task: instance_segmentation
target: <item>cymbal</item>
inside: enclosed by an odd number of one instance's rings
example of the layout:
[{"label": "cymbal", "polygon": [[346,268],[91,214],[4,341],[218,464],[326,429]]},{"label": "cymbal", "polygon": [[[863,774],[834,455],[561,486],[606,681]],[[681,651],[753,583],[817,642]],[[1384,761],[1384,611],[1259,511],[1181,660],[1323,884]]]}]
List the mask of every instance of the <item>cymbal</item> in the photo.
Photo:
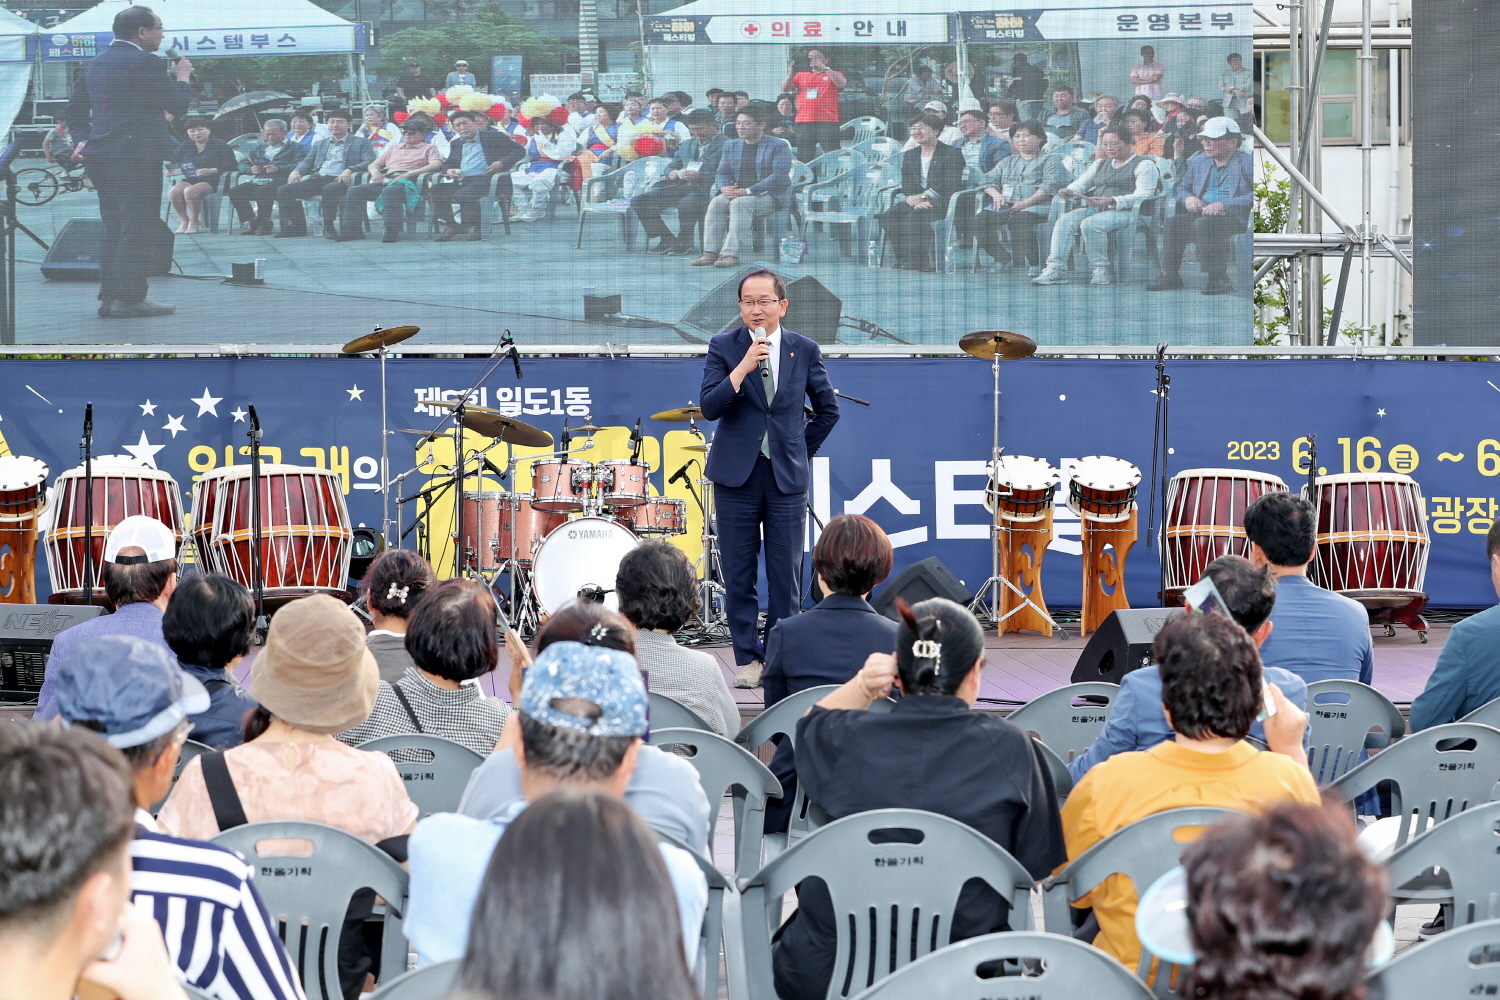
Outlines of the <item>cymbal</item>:
[{"label": "cymbal", "polygon": [[683,408],[663,411],[652,415],[653,420],[665,422],[689,422],[703,418],[703,411],[694,405]]},{"label": "cymbal", "polygon": [[[553,444],[553,437],[549,432],[507,416],[494,409],[466,406],[464,420],[465,428],[485,436],[528,447],[539,447]],[[452,409],[458,404],[451,401],[440,401],[427,404]]]},{"label": "cymbal", "polygon": [[976,357],[988,360],[997,357],[1001,360],[1013,360],[1028,357],[1036,352],[1037,346],[1034,340],[1021,334],[1005,331],[977,331],[964,335],[960,340],[959,345],[962,350]]},{"label": "cymbal", "polygon": [[583,434],[592,434],[603,429],[593,424],[590,417],[585,424],[568,430],[570,435]]},{"label": "cymbal", "polygon": [[708,445],[689,445],[687,446],[683,446],[680,450],[691,452],[704,453],[708,452],[710,449]]},{"label": "cymbal", "polygon": [[391,433],[401,433],[414,434],[430,440],[441,437],[452,437],[453,431],[434,431],[409,428],[392,429]]},{"label": "cymbal", "polygon": [[416,335],[421,329],[417,326],[402,326],[384,329],[378,327],[371,333],[354,339],[343,346],[342,352],[348,354],[366,353],[404,341]]}]

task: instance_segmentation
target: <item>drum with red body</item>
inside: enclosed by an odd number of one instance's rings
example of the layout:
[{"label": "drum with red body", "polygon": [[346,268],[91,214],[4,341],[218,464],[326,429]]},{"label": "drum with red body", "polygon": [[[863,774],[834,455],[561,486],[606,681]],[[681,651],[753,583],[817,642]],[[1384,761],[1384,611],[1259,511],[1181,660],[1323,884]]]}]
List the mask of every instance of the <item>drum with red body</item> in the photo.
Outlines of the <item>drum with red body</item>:
[{"label": "drum with red body", "polygon": [[[262,464],[260,478],[262,576],[267,597],[293,597],[320,592],[346,590],[353,533],[338,474],[330,470],[307,467]],[[227,575],[248,587],[252,587],[250,466],[236,465],[204,472],[193,491],[193,536],[204,568]]]},{"label": "drum with red body", "polygon": [[[184,537],[181,494],[174,478],[162,470],[97,461],[92,462],[92,544],[94,569],[98,573],[108,532],[127,516],[140,515],[156,518],[173,531],[179,550]],[[86,519],[85,473],[82,466],[60,473],[56,480],[45,546],[54,599],[83,601],[87,574],[84,543]],[[96,576],[94,593],[103,593]]]},{"label": "drum with red body", "polygon": [[30,521],[46,506],[46,481],[49,470],[47,465],[32,457],[7,455],[0,458],[0,523]]},{"label": "drum with red body", "polygon": [[1124,460],[1107,456],[1087,456],[1072,461],[1067,469],[1069,491],[1068,506],[1083,519],[1108,523],[1128,521],[1135,506],[1137,488],[1142,478],[1139,468]]},{"label": "drum with red body", "polygon": [[1163,517],[1162,551],[1166,566],[1166,588],[1169,593],[1182,590],[1201,579],[1210,563],[1226,554],[1249,556],[1249,543],[1244,530],[1244,512],[1249,505],[1267,493],[1288,491],[1286,484],[1278,476],[1240,469],[1193,469],[1177,473],[1169,482]]},{"label": "drum with red body", "polygon": [[561,458],[538,460],[532,463],[532,506],[541,511],[568,513],[583,510],[585,498],[590,497],[595,478],[595,466],[591,463]]},{"label": "drum with red body", "polygon": [[1351,473],[1318,477],[1311,497],[1317,508],[1316,554],[1312,568],[1313,581],[1324,588],[1341,592],[1370,591],[1422,592],[1430,542],[1426,525],[1425,502],[1417,483],[1407,475]]},{"label": "drum with red body", "polygon": [[627,459],[610,459],[599,463],[598,467],[601,473],[603,501],[606,506],[613,508],[621,508],[641,505],[647,502],[649,467],[646,463]]},{"label": "drum with red body", "polygon": [[612,518],[642,536],[671,536],[685,533],[687,529],[687,500],[652,496],[645,498],[645,502],[632,507],[612,507],[609,513]]}]

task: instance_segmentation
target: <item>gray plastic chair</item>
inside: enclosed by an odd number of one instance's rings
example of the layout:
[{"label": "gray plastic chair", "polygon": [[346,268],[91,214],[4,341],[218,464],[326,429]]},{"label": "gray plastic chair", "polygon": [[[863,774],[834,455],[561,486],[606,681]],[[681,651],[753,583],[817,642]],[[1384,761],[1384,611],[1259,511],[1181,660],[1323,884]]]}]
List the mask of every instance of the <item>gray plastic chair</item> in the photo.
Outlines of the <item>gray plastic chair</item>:
[{"label": "gray plastic chair", "polygon": [[1500,920],[1485,920],[1447,931],[1429,940],[1415,944],[1366,977],[1366,1000],[1463,1000],[1473,996],[1495,995],[1500,984]]},{"label": "gray plastic chair", "polygon": [[695,712],[680,702],[668,696],[655,692],[649,692],[649,721],[652,729],[683,728],[712,732],[712,727]]},{"label": "gray plastic chair", "polygon": [[[338,940],[352,896],[360,889],[371,889],[386,901],[380,979],[388,981],[406,970],[407,943],[401,930],[408,890],[408,873],[385,852],[340,829],[323,824],[297,821],[249,823],[218,834],[212,841],[240,853],[253,868],[254,882],[299,972],[308,1000],[339,1000],[341,993],[338,971]],[[262,854],[256,846],[265,840],[289,839],[312,842],[311,856]]]},{"label": "gray plastic chair", "polygon": [[[1119,685],[1106,682],[1082,682],[1065,686],[1044,694],[1010,713],[1008,720],[1034,735],[1066,762],[1087,750],[1102,730],[1109,717],[1119,692]],[[1074,704],[1085,696],[1105,699],[1105,704]]]},{"label": "gray plastic chair", "polygon": [[[1013,856],[973,828],[950,818],[921,810],[885,809],[856,814],[832,822],[793,845],[740,885],[744,910],[744,948],[753,1000],[776,1000],[772,973],[771,936],[780,919],[783,895],[807,878],[818,877],[827,885],[838,927],[837,951],[827,997],[831,1000],[855,995],[879,978],[921,957],[949,939],[953,914],[961,889],[970,878],[981,878],[1007,899],[1019,929],[1032,929],[1030,896],[1033,878]],[[919,843],[871,843],[870,834],[882,830],[918,830],[923,838]]]},{"label": "gray plastic chair", "polygon": [[[1312,682],[1307,685],[1307,703],[1310,769],[1318,785],[1327,785],[1349,771],[1359,762],[1362,751],[1368,746],[1382,749],[1405,735],[1406,724],[1398,708],[1376,689],[1356,681],[1337,679]],[[1371,733],[1377,728],[1381,734]]]},{"label": "gray plastic chair", "polygon": [[[1188,807],[1162,811],[1131,823],[1094,845],[1060,871],[1042,882],[1045,929],[1058,934],[1071,934],[1071,904],[1110,877],[1119,873],[1130,879],[1138,895],[1164,874],[1179,864],[1181,855],[1189,843],[1177,839],[1176,832],[1185,827],[1212,825],[1247,814],[1237,810],[1214,807]],[[1137,973],[1150,986],[1154,981],[1156,995],[1167,997],[1175,966],[1161,965],[1154,976],[1149,976],[1154,957],[1143,949]]]},{"label": "gray plastic chair", "polygon": [[483,762],[484,758],[469,748],[451,740],[431,735],[411,733],[376,738],[359,745],[358,749],[385,753],[391,757],[406,786],[409,797],[417,804],[423,817],[433,813],[456,811],[472,772]]},{"label": "gray plastic chair", "polygon": [[748,977],[743,950],[742,914],[740,894],[731,882],[702,851],[695,850],[674,836],[659,830],[654,830],[659,840],[688,852],[697,863],[708,884],[708,900],[693,973],[700,995],[706,1000],[718,1000],[720,984],[720,956],[722,952],[729,1000],[745,1000],[748,996]]},{"label": "gray plastic chair", "polygon": [[1334,781],[1327,789],[1349,804],[1387,779],[1393,783],[1391,795],[1392,814],[1402,817],[1395,844],[1398,848],[1433,825],[1494,798],[1500,771],[1500,729],[1472,723],[1454,723],[1425,729],[1404,738]]},{"label": "gray plastic chair", "polygon": [[1060,805],[1064,802],[1072,790],[1074,783],[1071,773],[1059,755],[1053,750],[1040,740],[1033,737],[1033,741],[1052,776]]},{"label": "gray plastic chair", "polygon": [[767,798],[779,798],[783,792],[780,783],[764,764],[743,748],[716,734],[692,728],[653,729],[651,743],[661,748],[680,747],[693,751],[686,759],[694,766],[710,806],[710,846],[725,792],[731,794],[734,810],[735,848],[735,872],[747,874],[759,867]]},{"label": "gray plastic chair", "polygon": [[401,975],[376,989],[369,1000],[444,1000],[457,990],[459,984],[461,961],[456,959],[426,966]]},{"label": "gray plastic chair", "polygon": [[[1500,801],[1478,805],[1435,825],[1397,849],[1387,863],[1392,895],[1399,899],[1442,899],[1448,929],[1500,916]],[[1442,876],[1434,876],[1433,868],[1442,869]]]},{"label": "gray plastic chair", "polygon": [[1500,697],[1480,706],[1457,721],[1488,725],[1493,727],[1500,728]]},{"label": "gray plastic chair", "polygon": [[[979,936],[938,949],[895,972],[860,995],[861,1000],[991,1000],[998,996],[1023,996],[1029,1000],[1150,1000],[1151,992],[1118,962],[1099,950],[1069,937],[1044,932],[1017,931]],[[980,978],[979,966],[1005,961],[1008,971],[1004,977]]]}]

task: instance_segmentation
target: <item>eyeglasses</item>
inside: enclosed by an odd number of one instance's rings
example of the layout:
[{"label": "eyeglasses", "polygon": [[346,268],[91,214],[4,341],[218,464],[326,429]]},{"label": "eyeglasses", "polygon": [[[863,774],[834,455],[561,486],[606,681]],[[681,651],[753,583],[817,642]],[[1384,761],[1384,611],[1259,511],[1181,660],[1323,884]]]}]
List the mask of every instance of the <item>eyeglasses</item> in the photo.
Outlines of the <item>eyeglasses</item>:
[{"label": "eyeglasses", "polygon": [[759,307],[762,308],[769,308],[779,303],[782,300],[767,298],[760,299],[740,299],[739,302],[742,306],[749,308]]}]

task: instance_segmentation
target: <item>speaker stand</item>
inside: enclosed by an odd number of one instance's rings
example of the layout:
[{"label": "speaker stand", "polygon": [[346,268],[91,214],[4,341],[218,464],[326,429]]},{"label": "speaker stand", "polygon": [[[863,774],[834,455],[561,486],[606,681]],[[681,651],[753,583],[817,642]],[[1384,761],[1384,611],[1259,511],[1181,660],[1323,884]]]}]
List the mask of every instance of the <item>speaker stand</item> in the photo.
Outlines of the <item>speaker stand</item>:
[{"label": "speaker stand", "polygon": [[[997,633],[1029,630],[1051,637],[1055,628],[1062,629],[1050,618],[1042,592],[1041,577],[1042,561],[1054,534],[1053,511],[1048,509],[1043,520],[1030,522],[1006,521],[1001,529],[1001,543],[998,547],[999,561],[999,575],[1011,582],[1013,586],[999,592],[1002,617],[997,624]],[[1019,598],[1015,594],[1024,590],[1026,594]]]},{"label": "speaker stand", "polygon": [[1129,608],[1124,579],[1125,561],[1138,536],[1138,509],[1133,507],[1127,520],[1119,522],[1100,522],[1085,516],[1081,519],[1081,538],[1084,575],[1082,597],[1081,632],[1086,635],[1096,630],[1113,611]]}]

